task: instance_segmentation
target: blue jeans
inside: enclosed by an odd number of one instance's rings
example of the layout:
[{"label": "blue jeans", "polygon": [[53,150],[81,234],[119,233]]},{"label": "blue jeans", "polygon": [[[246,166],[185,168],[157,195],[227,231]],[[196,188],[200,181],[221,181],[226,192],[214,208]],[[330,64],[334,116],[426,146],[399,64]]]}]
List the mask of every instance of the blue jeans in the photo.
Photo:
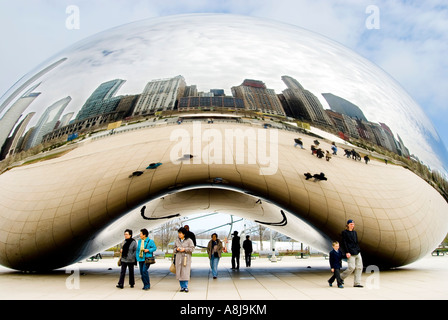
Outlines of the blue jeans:
[{"label": "blue jeans", "polygon": [[150,287],[150,280],[148,271],[149,267],[149,265],[147,265],[146,266],[145,261],[139,261],[139,266],[141,278],[142,281],[144,286],[143,289],[149,289]]},{"label": "blue jeans", "polygon": [[220,258],[218,257],[214,257],[212,254],[210,260],[210,265],[212,272],[213,277],[217,277],[218,273],[218,265]]},{"label": "blue jeans", "polygon": [[179,284],[180,282],[180,287],[183,288],[188,288],[188,281],[181,281],[180,279]]}]

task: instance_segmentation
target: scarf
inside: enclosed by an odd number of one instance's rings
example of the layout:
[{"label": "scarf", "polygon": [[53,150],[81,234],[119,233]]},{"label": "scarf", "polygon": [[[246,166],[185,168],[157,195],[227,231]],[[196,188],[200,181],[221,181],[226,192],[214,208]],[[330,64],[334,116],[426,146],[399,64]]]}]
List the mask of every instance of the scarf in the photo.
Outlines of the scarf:
[{"label": "scarf", "polygon": [[144,257],[145,243],[146,239],[144,240],[140,240],[140,246],[139,257],[142,258]]},{"label": "scarf", "polygon": [[128,239],[126,239],[124,244],[122,248],[123,252],[122,250],[122,257],[126,258],[127,257],[130,245],[134,239],[132,238]]}]

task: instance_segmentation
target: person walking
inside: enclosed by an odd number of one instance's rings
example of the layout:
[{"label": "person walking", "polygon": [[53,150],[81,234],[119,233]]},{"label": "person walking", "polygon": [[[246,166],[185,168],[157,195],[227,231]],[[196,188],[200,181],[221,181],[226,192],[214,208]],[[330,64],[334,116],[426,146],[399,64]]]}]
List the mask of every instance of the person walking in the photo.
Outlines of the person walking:
[{"label": "person walking", "polygon": [[336,279],[338,287],[339,288],[343,288],[343,281],[341,278],[340,274],[340,270],[342,267],[342,253],[339,249],[340,245],[339,246],[339,242],[335,241],[332,244],[333,249],[329,254],[330,266],[332,274],[333,273],[332,277],[328,280],[328,282],[331,287],[333,283]]},{"label": "person walking", "polygon": [[209,242],[207,246],[207,251],[210,261],[210,265],[212,272],[213,279],[216,279],[218,275],[218,271],[217,270],[220,258],[222,253],[223,247],[221,240],[218,239],[218,235],[215,233],[213,233]]},{"label": "person walking", "polygon": [[342,250],[344,251],[347,258],[348,267],[341,275],[341,279],[344,281],[348,276],[354,272],[354,287],[362,288],[361,281],[361,277],[363,268],[363,264],[361,254],[361,250],[358,241],[357,232],[354,230],[355,226],[355,222],[350,218],[347,222],[346,229],[342,233]]},{"label": "person walking", "polygon": [[253,251],[252,241],[250,240],[250,236],[248,235],[247,234],[246,239],[243,243],[243,248],[245,252],[245,259],[246,267],[250,267],[251,265],[251,254]]},{"label": "person walking", "polygon": [[147,229],[140,229],[140,239],[137,246],[136,253],[136,259],[139,265],[140,273],[143,284],[143,290],[150,290],[150,279],[148,270],[150,265],[145,263],[145,259],[153,256],[153,253],[157,248],[153,240],[148,237],[149,233]]},{"label": "person walking", "polygon": [[239,269],[240,261],[240,249],[241,247],[240,242],[240,238],[238,235],[238,231],[234,231],[233,235],[231,248],[232,252],[232,259],[231,264],[232,262],[232,268],[230,269],[234,269],[238,270]]},{"label": "person walking", "polygon": [[120,251],[121,255],[120,259],[121,267],[120,277],[118,283],[116,287],[122,289],[124,288],[124,284],[126,269],[129,269],[129,284],[132,289],[135,284],[134,271],[134,267],[136,263],[136,259],[135,252],[136,254],[137,245],[136,241],[132,237],[132,230],[126,229],[124,233],[125,240],[122,244]]},{"label": "person walking", "polygon": [[175,263],[176,269],[176,279],[179,280],[180,286],[181,287],[180,292],[189,292],[188,285],[188,281],[190,280],[191,262],[192,254],[195,247],[193,241],[189,238],[185,237],[187,230],[183,227],[178,230],[178,237],[174,244]]}]

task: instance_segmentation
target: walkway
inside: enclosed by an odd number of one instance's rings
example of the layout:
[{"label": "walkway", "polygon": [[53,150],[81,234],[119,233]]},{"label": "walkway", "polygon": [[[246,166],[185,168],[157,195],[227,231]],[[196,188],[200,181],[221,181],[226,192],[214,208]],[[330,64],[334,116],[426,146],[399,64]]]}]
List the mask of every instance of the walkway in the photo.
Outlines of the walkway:
[{"label": "walkway", "polygon": [[193,258],[192,279],[189,286],[190,293],[179,292],[178,280],[168,270],[170,261],[158,259],[156,264],[151,266],[150,275],[152,288],[148,291],[142,291],[138,270],[136,268],[136,287],[131,289],[128,285],[123,289],[115,288],[119,275],[119,268],[116,263],[117,259],[104,259],[97,262],[81,262],[64,269],[57,270],[46,274],[27,274],[0,267],[0,300],[16,299],[71,300],[182,300],[320,300],[362,300],[366,299],[399,300],[448,299],[448,257],[435,257],[429,256],[410,265],[394,270],[382,271],[378,274],[363,274],[364,288],[353,288],[352,283],[352,276],[347,279],[345,288],[329,287],[326,280],[330,277],[328,260],[323,258],[297,259],[293,257],[285,257],[280,261],[274,263],[262,258],[254,260],[251,268],[241,267],[239,271],[231,271],[229,258],[222,258],[219,267],[219,277],[215,280],[211,277],[207,258]]}]

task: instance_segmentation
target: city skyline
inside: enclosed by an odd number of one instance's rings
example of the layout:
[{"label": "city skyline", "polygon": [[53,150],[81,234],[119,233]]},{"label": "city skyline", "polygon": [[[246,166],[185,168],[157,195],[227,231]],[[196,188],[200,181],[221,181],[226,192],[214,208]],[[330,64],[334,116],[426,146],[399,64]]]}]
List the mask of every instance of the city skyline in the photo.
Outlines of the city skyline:
[{"label": "city skyline", "polygon": [[[241,83],[244,79],[261,79],[278,94],[286,88],[280,75],[291,75],[300,80],[306,90],[316,93],[330,92],[363,107],[364,114],[372,122],[386,122],[419,157],[433,168],[446,170],[447,154],[433,125],[408,94],[392,79],[376,66],[348,49],[330,40],[296,27],[247,17],[237,17],[229,15],[213,15],[201,14],[142,21],[104,32],[83,41],[65,50],[34,71],[37,72],[57,60],[66,59],[57,67],[41,78],[39,103],[32,104],[29,111],[41,111],[61,96],[52,98],[50,93],[60,91],[74,98],[65,112],[72,112],[70,105],[81,106],[92,92],[92,87],[115,78],[128,79],[119,92],[124,95],[142,92],[148,79],[159,79],[182,74],[202,92],[206,88],[230,88]],[[328,109],[328,102],[318,94],[319,102]],[[196,16],[203,20],[201,25],[192,21]],[[256,21],[254,28],[248,29],[243,26]],[[39,119],[37,115],[30,122],[30,126]],[[25,77],[15,88],[25,81]]]},{"label": "city skyline", "polygon": [[[71,101],[70,97],[64,99],[49,107],[40,119],[38,124],[26,141],[26,150],[40,143],[38,139],[48,142],[63,137],[84,132],[89,133],[88,128],[94,129],[124,118],[127,114],[131,119],[139,116],[153,115],[159,111],[172,111],[176,109],[183,112],[179,106],[181,99],[200,97],[204,98],[225,95],[225,88],[219,89],[211,89],[207,95],[196,90],[192,93],[186,89],[187,83],[185,78],[180,75],[171,78],[150,80],[146,85],[143,92],[132,95],[117,95],[120,88],[127,81],[120,79],[110,80],[100,84],[87,99],[73,120],[63,126],[55,125],[74,112],[62,115],[63,111]],[[321,93],[327,100],[330,95],[333,102],[339,102],[330,105],[330,109],[324,109],[314,94],[303,87],[298,80],[290,76],[282,75],[282,79],[287,87],[282,93],[290,92],[288,98],[281,102],[277,101],[278,105],[275,110],[271,105],[263,109],[262,103],[269,104],[273,97],[278,99],[278,94],[273,89],[267,89],[266,84],[261,80],[245,79],[239,87],[256,88],[255,95],[261,100],[256,104],[247,104],[248,99],[241,99],[241,108],[250,111],[260,112],[266,115],[276,115],[287,116],[296,120],[308,121],[312,124],[322,125],[339,130],[340,137],[345,140],[352,138],[361,138],[384,148],[401,156],[409,158],[411,154],[404,145],[399,135],[395,136],[386,124],[369,122],[358,106],[354,105],[349,101],[329,93]],[[121,117],[112,115],[119,106],[122,99],[127,97],[133,98],[133,102],[122,110]],[[51,121],[43,119],[56,105],[60,105],[58,113]],[[233,98],[242,98],[246,93],[237,87],[232,87]],[[329,110],[342,119],[342,127],[335,122],[335,115],[331,116]],[[349,106],[344,109],[340,101],[344,101]],[[11,155],[14,150],[3,150]],[[171,97],[176,99],[166,101],[166,97]],[[39,94],[28,93],[35,98]],[[47,127],[46,131],[42,131],[43,124]],[[249,100],[255,98],[249,93]],[[98,116],[103,118],[98,122]],[[413,160],[419,160],[415,155]],[[266,98],[259,98],[264,94]],[[233,109],[239,108],[235,104]],[[189,110],[188,106],[182,110]],[[86,124],[80,125],[83,120]],[[53,126],[53,130],[47,129]]]}]

